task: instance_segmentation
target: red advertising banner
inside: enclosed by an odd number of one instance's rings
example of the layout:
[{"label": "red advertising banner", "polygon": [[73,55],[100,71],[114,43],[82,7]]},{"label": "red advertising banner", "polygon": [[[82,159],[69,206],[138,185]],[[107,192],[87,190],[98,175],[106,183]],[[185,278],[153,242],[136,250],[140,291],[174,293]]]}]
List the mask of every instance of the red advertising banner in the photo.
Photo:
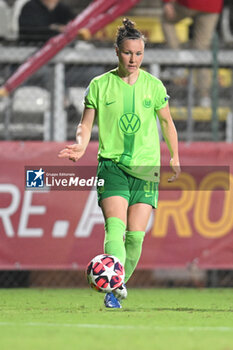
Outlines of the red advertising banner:
[{"label": "red advertising banner", "polygon": [[[84,157],[76,164],[57,158],[58,151],[64,147],[64,143],[46,142],[0,142],[0,269],[73,269],[84,268],[90,259],[103,252],[104,227],[102,213],[97,204],[96,192],[93,188],[95,181],[96,159],[98,144],[94,142],[90,144]],[[165,167],[161,174],[159,205],[150,218],[144,243],[142,256],[138,268],[157,268],[186,267],[193,263],[200,268],[233,269],[233,148],[231,144],[221,143],[196,143],[190,144],[180,143],[180,153],[182,172],[179,180],[175,183],[167,184],[170,169]],[[169,156],[166,146],[162,144],[161,151],[164,166],[169,164]]]}]

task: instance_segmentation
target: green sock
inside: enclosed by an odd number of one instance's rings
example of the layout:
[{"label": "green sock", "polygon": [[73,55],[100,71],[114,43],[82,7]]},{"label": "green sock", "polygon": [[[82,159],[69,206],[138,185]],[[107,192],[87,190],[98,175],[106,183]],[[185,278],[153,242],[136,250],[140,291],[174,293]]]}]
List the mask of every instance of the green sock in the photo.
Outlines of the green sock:
[{"label": "green sock", "polygon": [[107,255],[108,254],[115,256],[120,260],[123,265],[124,265],[125,261],[125,248],[124,244],[123,237],[124,236],[126,227],[124,223],[121,219],[115,217],[111,217],[106,219],[105,226],[105,232],[104,251]]},{"label": "green sock", "polygon": [[145,232],[141,231],[127,231],[126,234],[125,243],[126,255],[126,259],[124,267],[125,267],[125,283],[128,281],[135,269],[140,258],[142,249],[142,246],[144,238]]}]

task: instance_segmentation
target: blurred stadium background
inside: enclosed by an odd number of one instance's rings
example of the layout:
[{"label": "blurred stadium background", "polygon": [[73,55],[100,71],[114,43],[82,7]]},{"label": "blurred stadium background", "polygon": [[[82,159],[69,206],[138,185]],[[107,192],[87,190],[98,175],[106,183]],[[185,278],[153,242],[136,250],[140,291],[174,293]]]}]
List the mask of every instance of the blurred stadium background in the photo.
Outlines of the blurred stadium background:
[{"label": "blurred stadium background", "polygon": [[[211,51],[196,51],[188,49],[187,44],[190,34],[191,19],[184,20],[177,25],[178,35],[185,46],[175,53],[167,48],[161,29],[161,20],[162,6],[160,0],[142,0],[126,14],[134,20],[147,37],[148,41],[143,67],[163,81],[171,97],[170,102],[171,110],[178,132],[180,141],[184,142],[184,148],[190,144],[195,151],[195,142],[198,142],[199,152],[214,143],[221,143],[221,147],[232,147],[233,137],[233,86],[232,82],[233,54],[233,35],[229,28],[229,13],[226,6],[222,14],[217,31],[214,36]],[[69,45],[53,59],[7,97],[0,99],[0,116],[1,174],[1,185],[11,183],[6,169],[14,159],[14,152],[21,144],[16,141],[37,141],[43,143],[43,151],[46,146],[43,141],[62,142],[74,140],[76,126],[80,119],[82,110],[82,99],[89,82],[93,77],[117,66],[113,48],[116,28],[121,22],[120,18],[101,30],[89,41],[76,40]],[[180,286],[212,287],[216,286],[233,287],[233,226],[231,226],[224,238],[228,239],[227,248],[232,259],[230,264],[226,264],[220,269],[218,263],[215,268],[199,268],[198,264],[188,262],[181,267],[176,265],[172,268],[144,268],[143,264],[136,272],[130,282],[131,286],[163,286],[167,287]],[[18,261],[8,261],[1,249],[0,287],[22,287],[26,286],[73,287],[86,285],[83,269],[72,267],[68,269],[34,267],[26,270]],[[32,43],[25,43],[18,40],[18,18],[20,9],[25,1],[19,0],[0,1],[0,85],[33,53],[39,48]],[[207,67],[212,71],[211,102],[208,107],[203,107],[198,104],[197,95],[198,87],[195,81],[195,69]],[[4,231],[7,222],[0,222],[0,229],[6,245],[10,250],[13,243],[15,250],[23,248],[19,237],[9,238]],[[67,0],[66,4],[70,6],[77,15],[92,1],[79,0],[81,1]],[[9,203],[9,197],[3,197],[4,189],[1,195],[2,212]],[[22,164],[29,165],[36,162],[28,163],[27,155],[19,153],[17,157],[22,157]],[[98,138],[98,129],[96,125],[91,136],[94,143]],[[222,242],[215,239],[216,255]],[[76,206],[83,206],[84,202],[77,202]],[[16,221],[20,214],[16,212],[14,217]],[[54,247],[52,254],[59,254]],[[195,238],[191,242],[195,247]],[[57,151],[62,147],[57,144]],[[223,164],[232,166],[232,158],[231,163]],[[87,253],[90,246],[86,245]],[[3,157],[8,153],[8,159]],[[206,249],[203,243],[202,250]],[[18,176],[17,171],[14,176]],[[102,241],[102,236],[98,239]]]}]

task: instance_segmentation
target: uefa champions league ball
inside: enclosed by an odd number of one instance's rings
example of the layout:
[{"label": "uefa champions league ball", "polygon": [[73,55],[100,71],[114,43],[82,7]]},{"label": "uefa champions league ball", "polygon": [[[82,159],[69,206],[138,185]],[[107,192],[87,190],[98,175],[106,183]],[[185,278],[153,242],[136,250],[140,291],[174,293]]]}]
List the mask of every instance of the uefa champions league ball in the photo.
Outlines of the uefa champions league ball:
[{"label": "uefa champions league ball", "polygon": [[102,254],[95,257],[91,260],[87,266],[87,280],[91,287],[98,291],[108,292],[112,292],[115,289],[119,287],[123,284],[125,275],[124,267],[119,260],[119,259],[114,256],[105,254]]}]

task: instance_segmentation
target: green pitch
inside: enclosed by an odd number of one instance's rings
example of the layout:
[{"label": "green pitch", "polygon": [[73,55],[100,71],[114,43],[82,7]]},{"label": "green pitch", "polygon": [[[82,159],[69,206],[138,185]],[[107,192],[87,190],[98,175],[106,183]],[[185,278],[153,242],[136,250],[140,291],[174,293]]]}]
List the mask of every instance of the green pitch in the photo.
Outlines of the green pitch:
[{"label": "green pitch", "polygon": [[140,349],[151,350],[233,350],[233,294],[232,289],[206,289],[202,290],[188,289],[129,289],[129,297],[123,304],[123,309],[117,310],[105,309],[103,305],[103,295],[89,289],[42,289],[1,289],[0,294],[0,350],[7,350],[98,350],[135,350]]}]

